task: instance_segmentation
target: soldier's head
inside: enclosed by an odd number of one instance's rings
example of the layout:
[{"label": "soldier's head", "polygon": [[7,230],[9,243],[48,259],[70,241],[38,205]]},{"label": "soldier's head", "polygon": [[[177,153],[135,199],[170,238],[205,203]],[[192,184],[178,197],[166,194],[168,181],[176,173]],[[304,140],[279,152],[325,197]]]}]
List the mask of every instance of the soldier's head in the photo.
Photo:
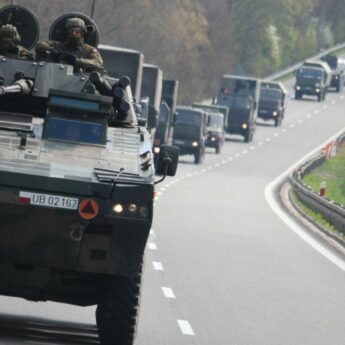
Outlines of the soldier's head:
[{"label": "soldier's head", "polygon": [[85,22],[80,18],[76,17],[74,17],[67,20],[66,25],[67,36],[69,40],[74,41],[78,41],[82,39],[85,34],[86,30]]},{"label": "soldier's head", "polygon": [[11,47],[16,46],[21,42],[21,38],[18,32],[16,27],[10,24],[5,24],[7,25],[2,25],[0,28],[0,42],[1,46],[6,46]]}]

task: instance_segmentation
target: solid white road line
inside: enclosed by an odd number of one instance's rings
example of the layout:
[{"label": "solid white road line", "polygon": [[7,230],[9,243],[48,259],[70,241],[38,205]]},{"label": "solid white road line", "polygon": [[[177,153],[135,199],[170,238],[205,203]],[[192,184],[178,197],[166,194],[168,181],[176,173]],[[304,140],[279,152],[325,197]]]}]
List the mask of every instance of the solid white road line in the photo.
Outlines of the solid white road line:
[{"label": "solid white road line", "polygon": [[188,321],[184,320],[177,320],[177,321],[182,333],[185,335],[187,335],[194,336],[195,334],[191,326]]},{"label": "solid white road line", "polygon": [[277,186],[283,182],[283,181],[290,173],[294,169],[312,155],[321,150],[326,144],[335,139],[344,132],[345,128],[330,138],[323,143],[310,153],[306,155],[293,165],[293,167],[284,172],[279,176],[265,188],[265,198],[267,202],[271,208],[281,219],[285,224],[303,240],[318,252],[342,270],[345,271],[345,261],[333,254],[331,250],[330,250],[320,242],[314,239],[295,219],[279,206],[274,197],[274,191]]},{"label": "solid white road line", "polygon": [[163,293],[166,298],[176,299],[175,295],[172,289],[167,287],[162,287],[162,289]]}]

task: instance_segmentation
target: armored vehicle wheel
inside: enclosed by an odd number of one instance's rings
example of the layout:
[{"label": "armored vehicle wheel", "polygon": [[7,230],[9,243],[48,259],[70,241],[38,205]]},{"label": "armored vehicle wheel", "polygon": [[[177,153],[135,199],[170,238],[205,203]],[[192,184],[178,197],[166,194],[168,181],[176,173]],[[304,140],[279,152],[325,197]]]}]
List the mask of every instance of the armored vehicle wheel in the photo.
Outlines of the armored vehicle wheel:
[{"label": "armored vehicle wheel", "polygon": [[108,288],[97,308],[96,313],[96,320],[98,328],[101,345],[132,345],[134,341],[136,330],[137,318],[139,310],[141,282],[141,269],[136,277],[112,277]]},{"label": "armored vehicle wheel", "polygon": [[216,154],[220,154],[221,148],[220,147],[220,143],[218,143],[215,149],[216,153]]},{"label": "armored vehicle wheel", "polygon": [[296,91],[295,94],[295,99],[298,100],[302,98],[302,93],[300,91]]}]

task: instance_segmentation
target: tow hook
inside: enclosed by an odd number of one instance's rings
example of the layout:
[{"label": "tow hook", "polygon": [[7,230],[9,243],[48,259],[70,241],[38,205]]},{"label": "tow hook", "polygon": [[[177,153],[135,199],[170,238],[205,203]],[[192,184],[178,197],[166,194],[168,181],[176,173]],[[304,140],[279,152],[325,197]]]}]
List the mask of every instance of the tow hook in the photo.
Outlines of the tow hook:
[{"label": "tow hook", "polygon": [[72,223],[70,227],[71,231],[70,232],[71,239],[74,241],[79,242],[82,240],[85,229],[86,228],[84,224],[80,223]]}]

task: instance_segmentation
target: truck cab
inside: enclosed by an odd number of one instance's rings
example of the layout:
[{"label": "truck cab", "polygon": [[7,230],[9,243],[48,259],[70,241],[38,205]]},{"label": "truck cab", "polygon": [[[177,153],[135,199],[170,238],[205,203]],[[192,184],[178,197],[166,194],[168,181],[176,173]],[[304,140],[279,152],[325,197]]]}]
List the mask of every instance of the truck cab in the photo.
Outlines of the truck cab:
[{"label": "truck cab", "polygon": [[258,117],[266,121],[273,120],[276,127],[280,126],[284,117],[287,100],[287,91],[282,83],[276,82],[263,81],[261,84],[260,96],[258,113]]},{"label": "truck cab", "polygon": [[180,155],[194,155],[194,163],[199,164],[202,162],[205,154],[205,150],[207,135],[207,113],[200,109],[196,109],[189,107],[178,107],[176,110],[176,119],[173,137],[173,145],[180,148]]},{"label": "truck cab", "polygon": [[303,95],[316,96],[319,102],[324,101],[331,83],[331,70],[327,64],[327,63],[320,61],[305,61],[302,65],[296,72],[295,95],[296,100],[302,99]]},{"label": "truck cab", "polygon": [[260,80],[252,78],[234,76],[230,75],[224,75],[221,80],[221,84],[217,100],[217,105],[221,105],[229,107],[229,114],[230,120],[226,129],[226,132],[230,134],[238,134],[244,137],[244,141],[248,143],[252,141],[253,139],[256,128],[256,123],[260,90]]}]

